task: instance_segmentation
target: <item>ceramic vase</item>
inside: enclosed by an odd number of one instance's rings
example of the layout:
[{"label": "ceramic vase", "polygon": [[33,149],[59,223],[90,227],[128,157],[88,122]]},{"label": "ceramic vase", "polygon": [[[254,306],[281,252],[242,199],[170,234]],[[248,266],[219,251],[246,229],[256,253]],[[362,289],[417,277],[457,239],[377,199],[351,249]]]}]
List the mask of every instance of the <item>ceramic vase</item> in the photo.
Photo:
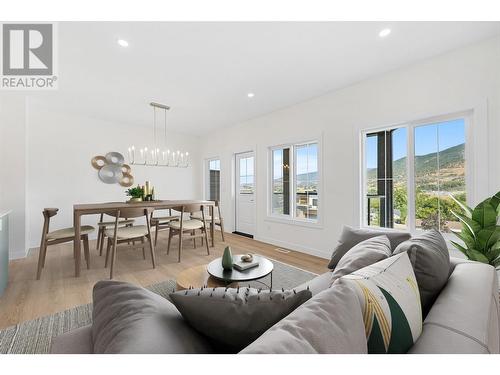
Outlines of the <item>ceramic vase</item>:
[{"label": "ceramic vase", "polygon": [[222,266],[224,270],[232,270],[233,264],[233,259],[231,249],[229,246],[227,246],[224,251],[222,258]]}]

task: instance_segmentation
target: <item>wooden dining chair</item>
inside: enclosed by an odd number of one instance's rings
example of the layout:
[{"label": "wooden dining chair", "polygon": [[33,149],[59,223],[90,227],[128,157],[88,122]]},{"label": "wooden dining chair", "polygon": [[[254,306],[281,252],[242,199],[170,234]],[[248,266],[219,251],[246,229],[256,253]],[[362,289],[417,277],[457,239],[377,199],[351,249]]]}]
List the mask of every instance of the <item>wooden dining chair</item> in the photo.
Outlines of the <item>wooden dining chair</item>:
[{"label": "wooden dining chair", "polygon": [[169,230],[170,228],[169,223],[172,221],[178,220],[180,215],[172,214],[172,209],[168,209],[169,212],[168,216],[160,216],[154,217],[154,212],[151,216],[151,227],[155,227],[155,246],[157,245],[158,233],[161,231]]},{"label": "wooden dining chair", "polygon": [[[208,255],[210,255],[208,239],[206,222],[204,209],[204,205],[194,204],[190,204],[174,209],[181,212],[180,216],[178,220],[170,222],[169,225],[170,229],[167,247],[167,256],[169,253],[172,236],[179,235],[178,254],[178,262],[181,262],[181,254],[183,239],[192,239],[196,249],[196,238],[204,238]],[[186,220],[184,214],[188,214],[191,215],[197,213],[201,213],[201,220],[195,219],[190,219]],[[202,232],[199,234],[195,233],[198,229]],[[189,235],[185,235],[186,232]]]},{"label": "wooden dining chair", "polygon": [[[109,229],[113,229],[115,225],[115,220],[109,221],[104,221],[104,215],[105,214],[101,213],[99,222],[98,223],[98,233],[96,247],[96,251],[98,251],[101,257],[103,253],[104,243],[106,238],[105,231]],[[119,220],[118,224],[121,228],[121,226],[132,226],[136,220],[132,219],[124,218]]]},{"label": "wooden dining chair", "polygon": [[[58,214],[59,208],[46,208],[43,210],[44,222],[37,266],[37,280],[39,280],[41,276],[42,270],[45,266],[47,247],[53,245],[74,241],[75,232],[73,228],[65,228],[49,232],[50,222],[50,218]],[[83,241],[84,253],[85,258],[88,270],[90,267],[90,263],[89,242],[88,235],[96,229],[93,226],[85,225],[81,227],[81,240]],[[73,256],[76,256],[75,251]]]},{"label": "wooden dining chair", "polygon": [[[150,216],[154,209],[152,208],[126,208],[108,212],[107,215],[115,217],[115,224],[113,228],[105,230],[105,235],[108,239],[106,252],[105,267],[107,267],[110,260],[110,279],[113,278],[114,269],[116,261],[117,251],[117,245],[122,244],[126,244],[119,249],[135,249],[142,248],[143,258],[146,259],[145,252],[145,238],[148,241],[153,268],[156,268],[156,263],[154,245],[152,239],[150,220]],[[145,216],[146,225],[126,226],[120,227],[119,222],[120,218],[136,218]],[[142,244],[136,245],[134,241],[140,241]]]},{"label": "wooden dining chair", "polygon": [[[220,202],[218,200],[214,200],[215,207],[214,208],[214,215],[215,213],[214,222],[215,226],[219,226],[221,228],[220,232],[221,232],[222,241],[224,242],[225,241],[224,236],[224,222],[223,218],[221,214]],[[205,215],[205,220],[207,224],[212,225],[212,218],[210,214],[209,208],[207,205]],[[201,220],[202,218],[201,216],[201,212],[198,212],[191,215],[191,218]]]}]

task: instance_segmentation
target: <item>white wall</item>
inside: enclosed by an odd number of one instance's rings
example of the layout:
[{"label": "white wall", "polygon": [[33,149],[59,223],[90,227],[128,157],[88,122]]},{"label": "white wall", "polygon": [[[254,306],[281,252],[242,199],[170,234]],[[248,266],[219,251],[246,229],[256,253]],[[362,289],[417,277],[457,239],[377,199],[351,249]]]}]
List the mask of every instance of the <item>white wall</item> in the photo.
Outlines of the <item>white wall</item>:
[{"label": "white wall", "polygon": [[[109,185],[100,181],[90,162],[92,157],[112,151],[120,151],[127,159],[127,149],[132,142],[137,146],[151,144],[151,127],[133,126],[63,113],[58,113],[44,109],[42,101],[28,99],[27,109],[27,201],[29,248],[38,247],[40,239],[43,221],[42,210],[46,207],[56,207],[60,209],[59,214],[51,219],[51,229],[72,226],[72,208],[74,204],[125,200],[125,188],[117,184]],[[132,166],[132,173],[136,183],[144,184],[145,180],[149,180],[155,187],[155,191],[159,199],[192,199],[201,197],[201,169],[197,162],[200,158],[199,153],[199,141],[197,137],[179,135],[169,132],[169,147],[190,152],[195,162],[188,168],[168,168]],[[88,216],[82,219],[82,224],[96,225],[97,217]]]},{"label": "white wall", "polygon": [[[218,156],[221,160],[221,200],[228,231],[233,227],[234,219],[233,188],[234,152],[256,150],[256,172],[257,216],[256,239],[326,257],[330,256],[343,224],[360,225],[359,205],[360,201],[359,180],[359,134],[362,129],[395,124],[466,110],[473,109],[474,189],[473,204],[500,189],[500,54],[500,37],[454,51],[414,65],[266,115],[214,133],[203,146],[202,159]],[[268,147],[289,142],[309,140],[314,137],[322,139],[323,147],[322,194],[320,198],[323,221],[321,225],[315,228],[274,222],[267,218]]]},{"label": "white wall", "polygon": [[25,228],[27,222],[26,209],[27,200],[26,191],[26,183],[27,179],[26,172],[26,119],[25,104],[26,100],[24,96],[17,93],[9,93],[0,95],[0,210],[12,210],[10,222],[9,257],[13,259],[23,257],[25,254],[27,239]]}]

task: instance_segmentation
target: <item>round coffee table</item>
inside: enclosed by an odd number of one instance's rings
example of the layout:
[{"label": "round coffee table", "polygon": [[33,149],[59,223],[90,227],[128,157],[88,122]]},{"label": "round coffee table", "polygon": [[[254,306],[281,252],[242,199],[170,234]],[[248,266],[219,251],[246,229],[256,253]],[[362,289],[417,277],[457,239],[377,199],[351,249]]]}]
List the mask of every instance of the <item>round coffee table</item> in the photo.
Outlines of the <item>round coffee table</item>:
[{"label": "round coffee table", "polygon": [[[242,271],[240,271],[234,268],[230,270],[224,270],[222,267],[222,262],[221,258],[216,259],[209,263],[207,267],[207,272],[214,278],[228,285],[234,282],[238,282],[257,281],[272,289],[272,274],[274,266],[271,261],[263,257],[257,255],[253,255],[255,261],[259,262],[259,266]],[[258,280],[267,276],[268,274],[271,278],[270,285],[265,284]],[[241,255],[235,255],[233,258],[234,262],[241,261]]]},{"label": "round coffee table", "polygon": [[[185,290],[191,287],[201,287],[205,285],[209,287],[238,287],[238,282],[255,281],[269,275],[271,276],[271,285],[263,284],[272,289],[272,279],[273,263],[267,259],[254,254],[254,259],[258,259],[260,265],[245,271],[239,271],[234,269],[231,271],[224,271],[222,267],[222,261],[219,257],[207,265],[202,265],[189,268],[179,274],[176,281],[176,290]],[[237,255],[233,257],[236,261],[241,255]]]}]

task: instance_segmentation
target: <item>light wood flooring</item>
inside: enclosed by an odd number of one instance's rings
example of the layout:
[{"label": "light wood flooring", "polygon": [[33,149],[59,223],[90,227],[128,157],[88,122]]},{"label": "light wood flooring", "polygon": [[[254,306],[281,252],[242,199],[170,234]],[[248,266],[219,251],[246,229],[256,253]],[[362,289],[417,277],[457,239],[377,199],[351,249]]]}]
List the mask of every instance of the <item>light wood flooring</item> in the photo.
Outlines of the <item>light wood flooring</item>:
[{"label": "light wood flooring", "polygon": [[[74,263],[71,243],[52,246],[48,248],[46,264],[40,280],[36,280],[36,268],[39,250],[32,251],[27,258],[10,261],[9,270],[9,282],[4,294],[0,299],[0,329],[25,321],[91,302],[92,287],[98,280],[109,279],[109,269],[104,268],[104,254],[101,258],[95,248],[95,241],[91,241],[91,266],[88,271],[83,260],[81,277],[74,278]],[[319,274],[327,270],[328,260],[293,251],[287,253],[279,252],[275,246],[232,234],[225,234],[226,243],[221,241],[220,232],[215,231],[215,248],[210,248],[210,257],[206,253],[206,248],[201,246],[199,238],[196,250],[192,245],[192,241],[184,241],[181,264],[177,262],[177,241],[173,239],[170,254],[166,256],[166,239],[169,232],[160,232],[156,250],[157,266],[154,270],[148,252],[146,260],[142,260],[142,250],[118,250],[115,275],[114,280],[127,281],[138,285],[145,286],[171,279],[176,279],[177,274],[186,268],[208,263],[212,259],[221,256],[225,246],[230,245],[234,254],[252,252]]]}]

